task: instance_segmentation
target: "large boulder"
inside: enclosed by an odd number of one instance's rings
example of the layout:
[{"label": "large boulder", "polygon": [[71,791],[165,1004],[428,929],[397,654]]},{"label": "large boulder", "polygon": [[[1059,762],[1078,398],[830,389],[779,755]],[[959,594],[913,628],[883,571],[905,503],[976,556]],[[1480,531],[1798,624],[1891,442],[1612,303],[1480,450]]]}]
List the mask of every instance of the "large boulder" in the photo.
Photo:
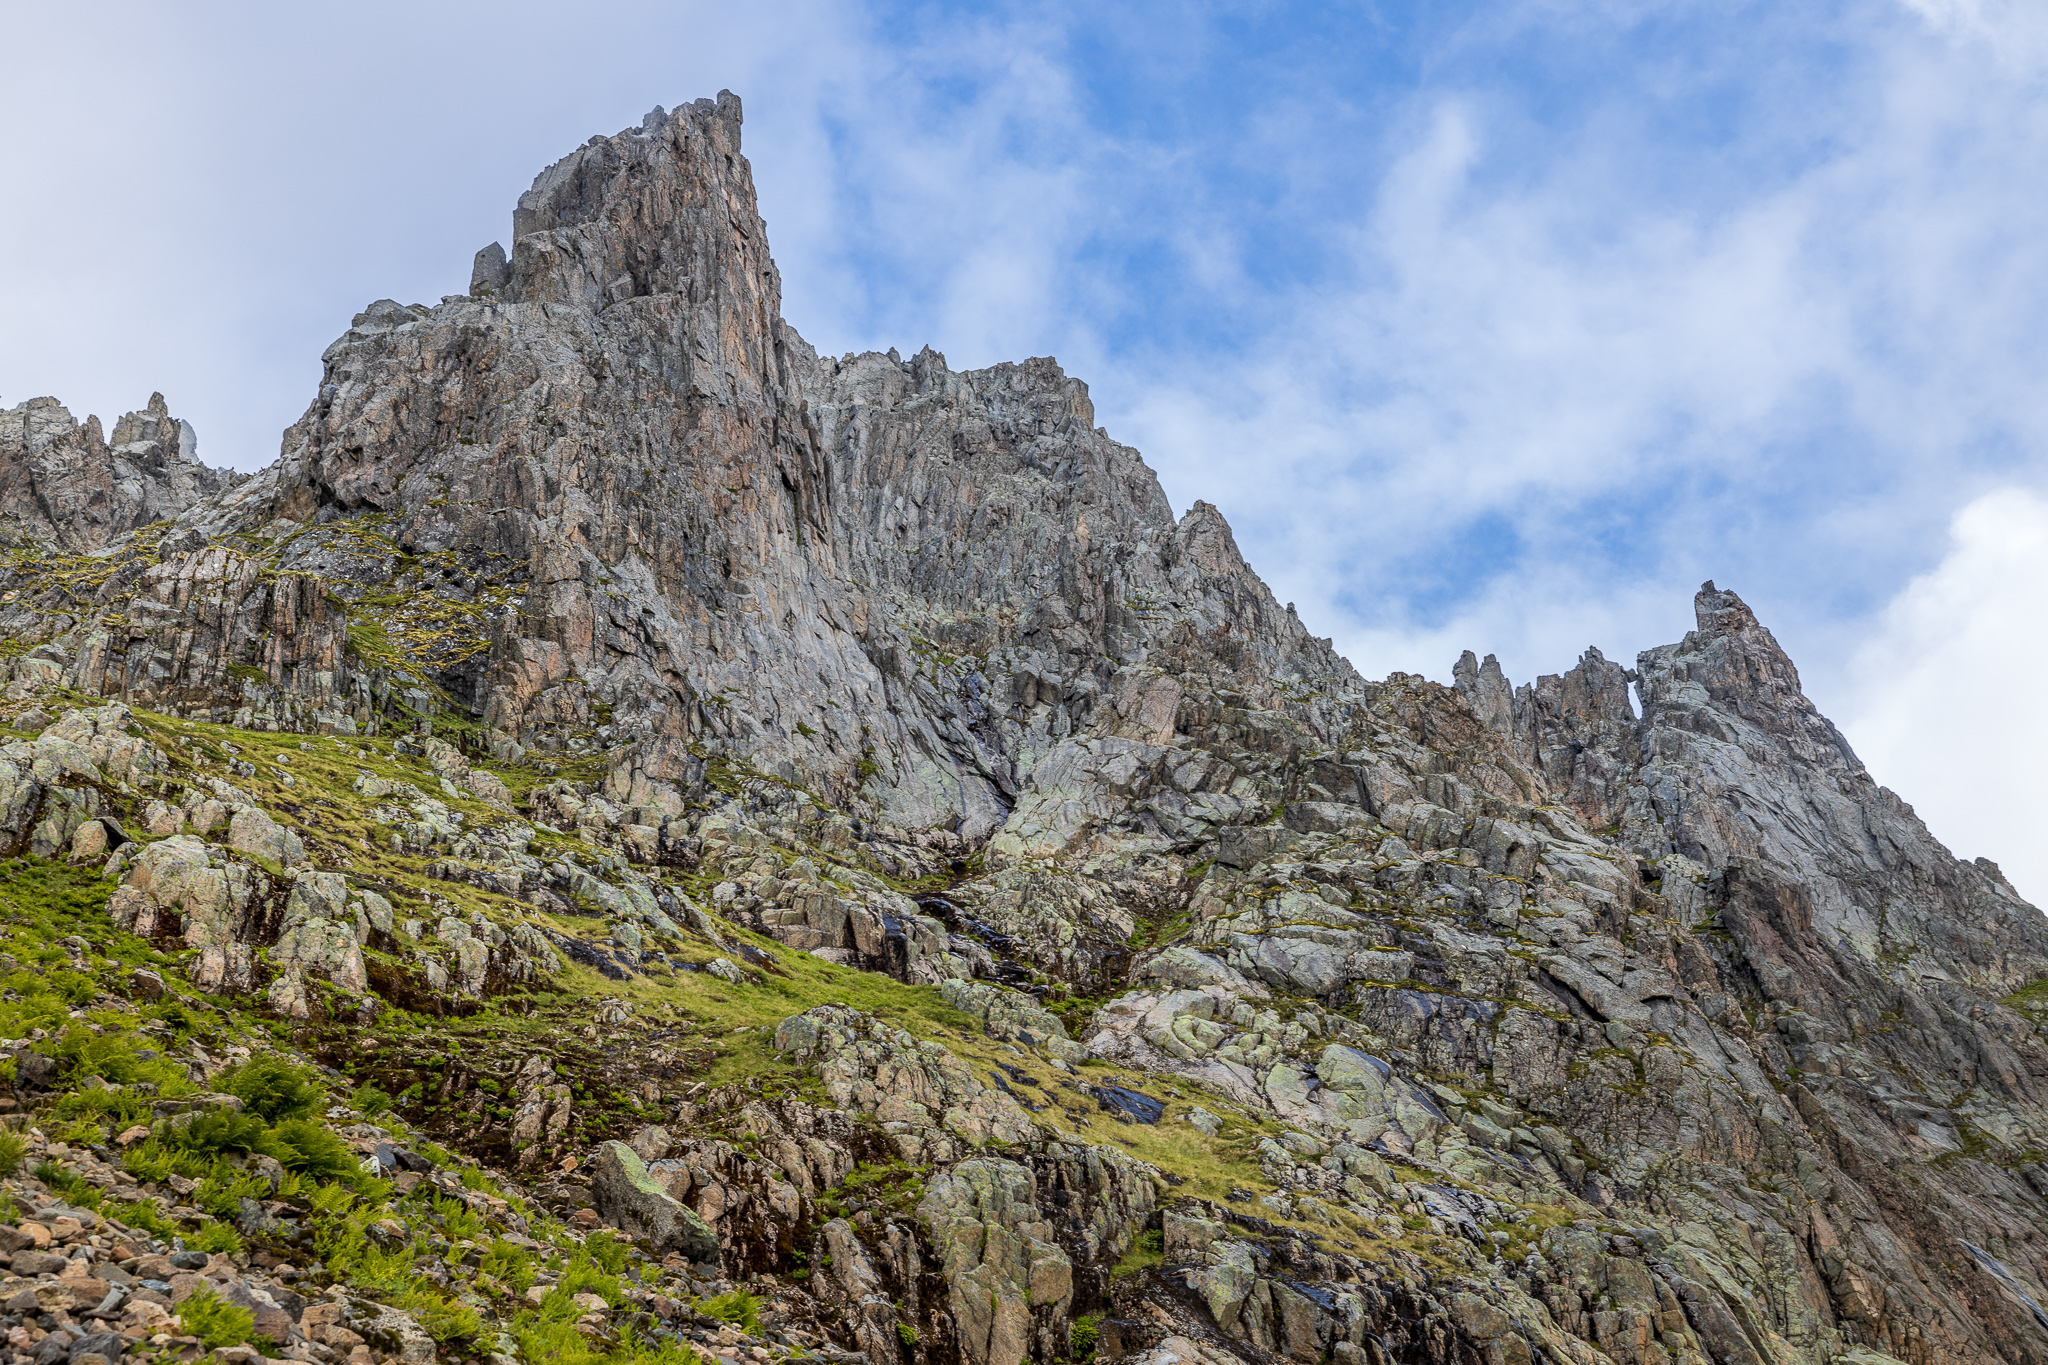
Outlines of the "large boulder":
[{"label": "large boulder", "polygon": [[1246,977],[1221,959],[1191,946],[1176,945],[1155,953],[1134,965],[1131,974],[1132,981],[1154,981],[1172,988],[1200,990],[1213,986],[1221,987],[1234,996],[1245,998],[1265,998],[1271,994],[1265,986]]},{"label": "large boulder", "polygon": [[635,1238],[646,1237],[658,1253],[674,1251],[695,1262],[716,1262],[719,1255],[718,1238],[699,1215],[668,1193],[649,1172],[642,1158],[624,1142],[609,1141],[601,1145],[591,1171],[592,1202],[599,1215]]},{"label": "large boulder", "polygon": [[956,1160],[989,1143],[1006,1145],[1037,1140],[1043,1132],[1011,1095],[984,1086],[967,1065],[937,1043],[922,1040],[845,1006],[821,1006],[784,1020],[773,1037],[776,1049],[816,1068],[835,1107],[875,1116],[908,1162]]},{"label": "large boulder", "polygon": [[298,866],[307,860],[303,842],[296,833],[280,825],[264,810],[251,806],[236,811],[229,824],[228,844],[239,851],[268,860],[286,868]]},{"label": "large boulder", "polygon": [[940,983],[940,990],[949,1005],[980,1020],[989,1036],[1043,1049],[1050,1055],[1073,1064],[1083,1061],[1089,1056],[1086,1048],[1070,1040],[1065,1025],[1032,996],[986,982],[949,979]]},{"label": "large boulder", "polygon": [[269,952],[270,962],[281,970],[269,993],[272,1007],[292,1017],[305,1017],[311,1010],[305,981],[310,973],[324,978],[351,996],[361,996],[368,988],[368,971],[361,946],[368,940],[374,917],[362,894],[355,891],[340,873],[303,871],[291,887],[278,940]]},{"label": "large boulder", "polygon": [[200,954],[187,968],[194,983],[207,990],[248,989],[252,979],[251,912],[269,893],[270,879],[255,867],[225,859],[218,849],[193,835],[176,835],[145,846],[128,867],[122,886],[109,898],[108,912],[117,924],[144,938],[180,931],[185,944]]}]

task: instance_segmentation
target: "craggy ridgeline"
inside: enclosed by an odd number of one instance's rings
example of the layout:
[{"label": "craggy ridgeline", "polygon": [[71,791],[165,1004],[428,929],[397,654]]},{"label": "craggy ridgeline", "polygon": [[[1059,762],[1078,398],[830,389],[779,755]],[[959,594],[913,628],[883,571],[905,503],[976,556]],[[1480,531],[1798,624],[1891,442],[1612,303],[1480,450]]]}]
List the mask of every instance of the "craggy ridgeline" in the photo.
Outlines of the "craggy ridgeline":
[{"label": "craggy ridgeline", "polygon": [[1468,654],[1447,688],[1408,675],[1367,682],[1272,599],[1208,504],[1175,519],[1151,471],[1095,424],[1086,388],[1048,359],[955,374],[936,353],[819,357],[785,322],[730,94],[590,142],[541,174],[461,297],[371,304],[325,354],[323,383],[272,467],[246,480],[206,470],[160,399],[104,436],[44,398],[0,414],[0,721],[0,1017],[9,1038],[0,1327],[17,1361],[95,1365],[219,1349],[227,1360],[809,1361],[897,1365],[1615,1362],[1619,1365],[1936,1365],[2048,1361],[2048,927],[1988,863],[1953,859],[1803,697],[1794,667],[1738,597],[1706,584],[1681,642],[1517,687]]}]

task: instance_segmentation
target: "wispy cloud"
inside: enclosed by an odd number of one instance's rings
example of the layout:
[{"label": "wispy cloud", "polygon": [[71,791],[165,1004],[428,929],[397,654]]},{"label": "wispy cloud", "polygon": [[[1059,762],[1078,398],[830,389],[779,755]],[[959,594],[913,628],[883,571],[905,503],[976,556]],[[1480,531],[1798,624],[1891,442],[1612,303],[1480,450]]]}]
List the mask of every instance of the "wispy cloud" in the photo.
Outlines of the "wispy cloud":
[{"label": "wispy cloud", "polygon": [[[2033,374],[2048,334],[2048,213],[2026,172],[2048,149],[2040,90],[1983,50],[1866,6],[1850,50],[1829,52],[1829,122],[1801,100],[1734,115],[1712,146],[1604,136],[1617,112],[1597,106],[1532,138],[1528,113],[1501,92],[1422,91],[1396,129],[1368,211],[1342,232],[1346,253],[1332,273],[1270,305],[1269,323],[1232,352],[1227,384],[1168,355],[1117,372],[1132,397],[1119,415],[1185,498],[1199,490],[1230,508],[1253,559],[1373,670],[1396,666],[1442,673],[1450,628],[1526,673],[1563,666],[1586,641],[1588,614],[1620,627],[1616,652],[1671,638],[1692,585],[1711,574],[1748,592],[1808,654],[1822,691],[1839,682],[1846,634],[1933,554],[1949,510],[1991,482],[2042,475],[2048,408]],[[1719,184],[1703,196],[1686,183],[1685,161]]]},{"label": "wispy cloud", "polygon": [[1998,61],[2016,67],[2037,66],[2048,59],[2048,12],[2026,0],[1902,0],[1903,4],[1936,31],[1961,41],[1982,44]]}]

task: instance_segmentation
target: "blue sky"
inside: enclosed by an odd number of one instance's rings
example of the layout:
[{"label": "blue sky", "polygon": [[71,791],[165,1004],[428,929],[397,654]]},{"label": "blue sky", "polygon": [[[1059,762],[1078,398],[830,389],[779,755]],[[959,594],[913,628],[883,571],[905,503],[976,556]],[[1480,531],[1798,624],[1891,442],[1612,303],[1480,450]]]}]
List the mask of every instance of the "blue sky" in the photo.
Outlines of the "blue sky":
[{"label": "blue sky", "polygon": [[1415,5],[1001,5],[367,4],[349,10],[222,4],[83,4],[0,19],[7,49],[63,55],[16,66],[0,96],[0,153],[14,210],[0,218],[0,404],[48,392],[108,420],[161,388],[214,462],[260,467],[315,389],[320,351],[370,299],[455,293],[535,172],[589,135],[726,86],[738,91],[791,322],[824,351],[935,345],[957,368],[1050,353],[1091,384],[1102,422],[1157,467],[1177,508],[1202,497],[1221,505],[1258,570],[1370,675],[1398,667],[1443,678],[1460,648],[1497,652],[1514,679],[1565,668],[1588,643],[1622,659],[1687,629],[1691,590],[1709,576],[1749,597],[1861,751],[1963,854],[1996,856],[2036,895],[2048,895],[2041,802],[2026,778],[2048,735],[2020,698],[2048,655],[2036,641],[2048,595],[2048,193],[2048,19],[2008,0],[1857,0],[1790,5],[1602,0]]}]

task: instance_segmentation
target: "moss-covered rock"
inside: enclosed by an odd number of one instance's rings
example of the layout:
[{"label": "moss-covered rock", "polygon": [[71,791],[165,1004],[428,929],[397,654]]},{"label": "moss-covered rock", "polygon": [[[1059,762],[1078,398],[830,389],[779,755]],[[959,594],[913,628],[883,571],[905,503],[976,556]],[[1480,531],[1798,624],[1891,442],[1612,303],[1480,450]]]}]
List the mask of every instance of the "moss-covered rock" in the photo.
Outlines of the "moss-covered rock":
[{"label": "moss-covered rock", "polygon": [[595,1208],[599,1214],[634,1237],[645,1237],[659,1253],[677,1253],[689,1260],[714,1265],[719,1257],[719,1242],[716,1234],[695,1211],[672,1196],[650,1173],[643,1159],[625,1142],[607,1141],[598,1147],[591,1174],[591,1189]]}]

